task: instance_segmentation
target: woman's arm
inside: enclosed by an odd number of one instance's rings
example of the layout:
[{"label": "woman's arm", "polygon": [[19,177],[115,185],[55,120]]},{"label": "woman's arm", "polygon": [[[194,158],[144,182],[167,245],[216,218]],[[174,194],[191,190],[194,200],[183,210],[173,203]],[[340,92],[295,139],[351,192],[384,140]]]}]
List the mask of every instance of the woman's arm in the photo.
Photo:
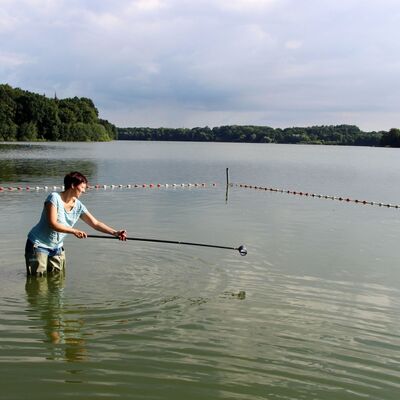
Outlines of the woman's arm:
[{"label": "woman's arm", "polygon": [[58,232],[74,234],[77,238],[86,238],[87,234],[83,231],[78,230],[71,227],[60,224],[57,220],[57,209],[53,203],[47,202],[45,205],[46,212],[47,218],[49,225],[50,228]]},{"label": "woman's arm", "polygon": [[119,240],[123,240],[124,242],[127,238],[127,235],[125,230],[116,230],[114,229],[102,222],[97,220],[91,213],[87,211],[87,212],[82,214],[80,218],[86,223],[94,229],[100,232],[106,233],[114,236],[119,238]]}]

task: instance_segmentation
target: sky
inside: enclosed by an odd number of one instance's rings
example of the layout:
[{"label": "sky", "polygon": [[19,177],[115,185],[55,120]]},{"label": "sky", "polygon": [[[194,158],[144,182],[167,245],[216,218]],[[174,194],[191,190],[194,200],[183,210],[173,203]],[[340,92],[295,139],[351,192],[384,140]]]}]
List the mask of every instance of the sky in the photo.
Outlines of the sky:
[{"label": "sky", "polygon": [[234,125],[265,125],[277,128],[300,126],[351,124],[367,131],[387,130],[400,125],[400,3],[396,0],[0,0],[0,82],[52,97],[90,97],[99,110],[100,116],[120,127],[184,127]]}]

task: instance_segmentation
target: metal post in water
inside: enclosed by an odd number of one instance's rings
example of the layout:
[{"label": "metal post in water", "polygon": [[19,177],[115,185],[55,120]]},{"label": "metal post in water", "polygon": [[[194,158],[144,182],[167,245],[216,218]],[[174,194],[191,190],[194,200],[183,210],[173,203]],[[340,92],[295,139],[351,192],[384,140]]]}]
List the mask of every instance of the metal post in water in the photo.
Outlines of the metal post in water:
[{"label": "metal post in water", "polygon": [[226,199],[225,197],[226,204],[228,203],[228,199],[229,185],[229,168],[226,168]]}]

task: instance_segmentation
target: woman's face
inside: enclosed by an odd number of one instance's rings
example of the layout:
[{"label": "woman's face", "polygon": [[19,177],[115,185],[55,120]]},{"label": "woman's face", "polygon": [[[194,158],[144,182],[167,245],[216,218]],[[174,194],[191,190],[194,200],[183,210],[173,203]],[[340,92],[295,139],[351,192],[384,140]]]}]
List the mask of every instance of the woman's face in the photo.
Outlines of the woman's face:
[{"label": "woman's face", "polygon": [[87,185],[85,182],[83,182],[78,185],[74,186],[73,188],[75,192],[75,195],[78,199],[82,193],[85,193]]}]

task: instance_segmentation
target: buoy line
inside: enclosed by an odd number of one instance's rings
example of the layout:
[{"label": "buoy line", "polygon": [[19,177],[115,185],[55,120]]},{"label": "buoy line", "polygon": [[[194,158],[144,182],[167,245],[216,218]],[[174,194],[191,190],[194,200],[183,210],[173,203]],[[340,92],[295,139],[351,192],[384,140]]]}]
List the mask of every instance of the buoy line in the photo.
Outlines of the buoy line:
[{"label": "buoy line", "polygon": [[378,202],[364,200],[354,199],[348,197],[327,195],[311,193],[302,191],[297,191],[282,189],[259,186],[255,185],[241,184],[231,184],[234,186],[242,188],[251,189],[261,190],[273,192],[289,194],[308,197],[315,198],[335,200],[345,202],[350,202],[362,205],[373,205],[383,207],[400,209],[400,205]]},{"label": "buoy line", "polygon": [[[207,188],[211,187],[213,188],[218,185],[215,183],[179,183],[167,184],[169,183],[161,184],[154,184],[152,183],[148,184],[145,183],[141,184],[113,184],[109,185],[103,184],[89,185],[86,190],[105,190],[109,189],[113,190],[118,189],[157,188]],[[51,185],[41,186],[17,186],[0,186],[0,193],[11,192],[20,192],[51,191],[64,190],[64,186]]]}]

